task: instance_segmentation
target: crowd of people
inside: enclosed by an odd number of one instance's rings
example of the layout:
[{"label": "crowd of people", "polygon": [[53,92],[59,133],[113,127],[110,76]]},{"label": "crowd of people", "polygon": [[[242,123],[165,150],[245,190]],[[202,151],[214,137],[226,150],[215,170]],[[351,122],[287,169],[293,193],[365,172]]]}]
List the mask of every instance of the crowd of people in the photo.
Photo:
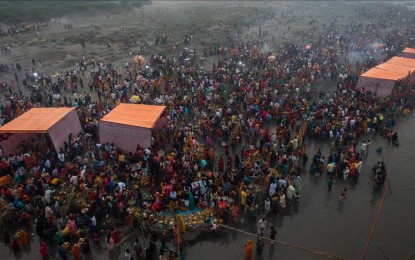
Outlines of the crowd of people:
[{"label": "crowd of people", "polygon": [[[118,230],[117,225],[107,226],[107,237],[103,240],[101,228],[106,219],[124,219],[123,225],[138,228],[141,224],[130,211],[129,201],[150,212],[173,210],[215,209],[218,222],[240,224],[248,215],[255,218],[261,215],[284,214],[297,204],[301,197],[301,172],[308,172],[317,176],[327,173],[329,192],[333,184],[333,177],[357,182],[370,142],[365,134],[378,131],[390,122],[395,114],[413,106],[415,99],[413,85],[396,88],[390,97],[385,99],[356,88],[356,83],[361,72],[380,62],[371,56],[375,51],[368,43],[380,42],[384,44],[383,60],[400,52],[405,45],[413,44],[414,29],[389,28],[388,24],[349,24],[343,28],[338,24],[322,25],[313,20],[310,27],[323,26],[325,31],[317,42],[306,47],[291,43],[278,43],[275,37],[259,28],[254,37],[230,36],[225,43],[211,45],[203,51],[203,55],[220,55],[210,70],[198,64],[183,64],[180,59],[153,54],[143,67],[141,63],[128,62],[124,68],[112,66],[96,59],[83,57],[71,70],[51,76],[44,73],[40,62],[32,61],[32,67],[24,70],[23,81],[18,80],[22,72],[16,67],[15,80],[5,84],[7,102],[0,107],[3,125],[35,106],[58,107],[76,107],[83,129],[83,133],[72,133],[59,151],[55,151],[46,137],[20,143],[16,154],[5,154],[1,149],[0,182],[3,202],[14,214],[11,219],[3,219],[3,225],[16,220],[19,230],[12,239],[8,230],[4,229],[4,241],[11,244],[13,251],[17,253],[28,244],[27,233],[34,222],[37,236],[42,240],[40,251],[45,258],[48,254],[48,246],[55,245],[59,255],[65,260],[70,252],[75,259],[80,259],[81,254],[91,254],[90,243],[104,243],[110,252],[115,250],[123,235]],[[98,120],[120,102],[128,102],[131,95],[139,96],[142,103],[167,105],[167,127],[153,132],[152,147],[137,147],[136,153],[125,153],[117,148],[117,144],[100,144]],[[133,250],[140,258],[153,259],[160,254],[165,259],[176,259],[182,252],[168,251],[165,236],[152,235],[146,248],[136,239]],[[307,140],[323,140],[331,144],[330,155],[326,157],[319,151],[308,165]],[[82,194],[83,207],[79,208],[62,198],[60,190],[67,186],[71,192]],[[367,60],[351,65],[345,58],[350,51],[368,51]],[[376,187],[381,182],[384,171],[380,165],[374,172]],[[263,235],[267,225],[265,217],[258,222],[258,234]],[[327,90],[317,91],[317,85],[329,86]],[[156,240],[162,240],[160,251],[156,250]],[[340,193],[340,200],[345,200],[347,189]],[[175,243],[182,243],[175,230]],[[125,253],[126,258],[133,258],[129,249]],[[270,238],[275,238],[276,232],[273,227]],[[266,52],[261,51],[265,45],[270,48]],[[256,243],[263,246],[262,239]]]}]

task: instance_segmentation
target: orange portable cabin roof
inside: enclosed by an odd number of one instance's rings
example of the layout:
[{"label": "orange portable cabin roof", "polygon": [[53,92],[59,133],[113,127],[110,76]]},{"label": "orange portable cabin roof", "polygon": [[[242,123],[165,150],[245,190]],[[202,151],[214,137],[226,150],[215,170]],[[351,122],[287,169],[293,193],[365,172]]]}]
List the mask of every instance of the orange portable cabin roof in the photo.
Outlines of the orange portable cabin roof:
[{"label": "orange portable cabin roof", "polygon": [[403,51],[403,53],[408,53],[415,54],[415,49],[413,48],[405,48]]},{"label": "orange portable cabin roof", "polygon": [[101,119],[101,121],[121,124],[139,127],[146,128],[153,128],[159,118],[165,109],[165,106],[146,105],[138,104],[129,104],[121,103]]},{"label": "orange portable cabin roof", "polygon": [[415,59],[399,57],[395,56],[384,63],[380,64],[366,72],[360,76],[371,78],[383,79],[396,81],[404,79],[408,77],[409,73],[415,73]]},{"label": "orange portable cabin roof", "polygon": [[49,129],[53,126],[73,110],[76,108],[33,108],[23,114],[0,128],[0,133],[47,133]]},{"label": "orange portable cabin roof", "polygon": [[395,81],[403,79],[406,77],[407,77],[407,72],[406,74],[398,73],[381,69],[374,67],[376,68],[373,68],[361,75],[361,77],[373,78],[380,79],[392,80]]},{"label": "orange portable cabin roof", "polygon": [[387,61],[386,63],[399,65],[408,67],[413,68],[415,68],[415,59],[401,57],[395,56]]},{"label": "orange portable cabin roof", "polygon": [[415,70],[415,69],[410,67],[404,66],[388,63],[384,63],[376,66],[376,68],[389,71],[391,72],[395,72],[400,74],[404,74],[408,75],[409,73],[413,73]]}]

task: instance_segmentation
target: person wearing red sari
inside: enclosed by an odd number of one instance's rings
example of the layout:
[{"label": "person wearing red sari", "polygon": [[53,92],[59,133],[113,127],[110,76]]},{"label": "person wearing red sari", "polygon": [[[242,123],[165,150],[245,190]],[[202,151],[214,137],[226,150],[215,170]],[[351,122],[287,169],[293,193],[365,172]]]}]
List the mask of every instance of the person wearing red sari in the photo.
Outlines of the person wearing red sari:
[{"label": "person wearing red sari", "polygon": [[218,172],[222,173],[224,170],[224,161],[223,157],[220,157],[218,165]]},{"label": "person wearing red sari", "polygon": [[41,242],[40,246],[39,251],[42,257],[42,258],[47,259],[49,258],[47,244],[45,242]]},{"label": "person wearing red sari", "polygon": [[126,217],[126,221],[128,225],[129,228],[132,228],[133,226],[134,220],[132,215],[130,211]]},{"label": "person wearing red sari", "polygon": [[120,240],[119,232],[118,231],[116,227],[114,227],[111,233],[111,236],[115,244],[119,242]]},{"label": "person wearing red sari", "polygon": [[81,253],[79,245],[76,242],[73,246],[71,251],[74,257],[74,260],[80,260],[81,258]]},{"label": "person wearing red sari", "polygon": [[238,221],[238,212],[239,210],[236,204],[234,204],[231,209],[232,219],[233,223],[235,223],[235,225]]}]

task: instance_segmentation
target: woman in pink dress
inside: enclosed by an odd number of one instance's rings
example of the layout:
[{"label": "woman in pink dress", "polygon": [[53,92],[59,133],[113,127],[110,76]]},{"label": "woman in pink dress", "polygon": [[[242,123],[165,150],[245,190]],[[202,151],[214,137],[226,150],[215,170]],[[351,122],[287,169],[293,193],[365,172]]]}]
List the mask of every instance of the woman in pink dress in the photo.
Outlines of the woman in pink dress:
[{"label": "woman in pink dress", "polygon": [[69,228],[70,232],[71,235],[74,236],[76,235],[76,226],[75,222],[71,219],[69,219],[67,223],[67,227]]}]

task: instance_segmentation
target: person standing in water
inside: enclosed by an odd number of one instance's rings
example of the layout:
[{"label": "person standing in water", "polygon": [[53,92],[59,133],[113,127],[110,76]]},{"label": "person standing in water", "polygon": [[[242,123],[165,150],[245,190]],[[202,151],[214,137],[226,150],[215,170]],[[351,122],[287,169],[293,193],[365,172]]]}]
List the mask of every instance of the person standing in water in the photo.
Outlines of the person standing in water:
[{"label": "person standing in water", "polygon": [[330,177],[328,181],[327,180],[328,192],[330,192],[334,183],[333,177]]},{"label": "person standing in water", "polygon": [[348,189],[347,188],[343,188],[345,189],[340,192],[340,196],[339,198],[340,202],[342,202],[348,199],[346,198],[348,197],[346,197]]},{"label": "person standing in water", "polygon": [[271,229],[270,236],[271,241],[272,239],[271,243],[273,246],[275,238],[277,233],[277,231],[274,226],[271,226],[270,229]]},{"label": "person standing in water", "polygon": [[258,227],[257,234],[263,236],[263,233],[266,227],[267,227],[267,223],[266,218],[263,218],[259,220],[257,226]]},{"label": "person standing in water", "polygon": [[263,251],[264,243],[263,239],[260,237],[257,238],[256,246],[257,248],[256,247],[257,255],[260,256],[261,256]]},{"label": "person standing in water", "polygon": [[246,255],[246,260],[252,260],[252,241],[250,240],[248,240],[246,246],[245,244],[246,249],[245,247]]}]

